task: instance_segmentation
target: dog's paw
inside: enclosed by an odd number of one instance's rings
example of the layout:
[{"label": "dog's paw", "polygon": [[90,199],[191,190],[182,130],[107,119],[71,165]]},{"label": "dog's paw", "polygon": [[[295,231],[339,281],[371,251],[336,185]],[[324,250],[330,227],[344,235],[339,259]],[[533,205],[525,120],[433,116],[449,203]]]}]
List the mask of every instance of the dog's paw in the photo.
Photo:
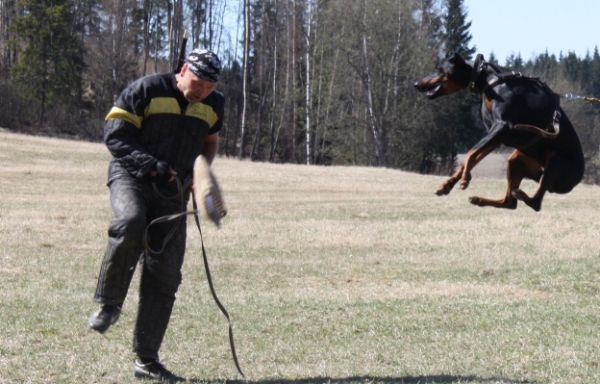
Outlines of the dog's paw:
[{"label": "dog's paw", "polygon": [[449,184],[448,183],[441,185],[436,191],[436,195],[440,196],[444,195],[448,195],[452,189],[452,186],[453,188],[454,184]]},{"label": "dog's paw", "polygon": [[529,197],[526,193],[519,189],[518,189],[511,191],[511,194],[514,198],[523,202],[528,206],[537,212],[541,211],[541,200],[539,199],[533,199]]},{"label": "dog's paw", "polygon": [[477,196],[470,196],[469,198],[469,202],[474,205],[480,206],[484,206],[482,204],[482,198],[481,198]]},{"label": "dog's paw", "polygon": [[449,194],[455,185],[458,180],[459,179],[453,178],[455,177],[450,177],[447,181],[440,185],[436,191],[436,195],[440,196]]}]

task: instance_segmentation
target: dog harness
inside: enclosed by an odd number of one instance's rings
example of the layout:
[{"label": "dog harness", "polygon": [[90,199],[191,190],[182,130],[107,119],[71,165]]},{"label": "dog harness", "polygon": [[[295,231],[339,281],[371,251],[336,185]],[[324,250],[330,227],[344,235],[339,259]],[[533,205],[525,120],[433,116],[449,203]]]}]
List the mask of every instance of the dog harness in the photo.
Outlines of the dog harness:
[{"label": "dog harness", "polygon": [[[538,77],[525,76],[519,71],[512,70],[501,72],[498,67],[485,61],[482,54],[478,54],[473,64],[474,72],[469,87],[471,93],[479,94],[484,92],[488,88],[507,81],[515,79],[522,79],[534,82],[539,86],[557,98],[557,102],[558,104],[559,95],[554,92],[549,86]],[[486,79],[485,86],[481,89],[477,89],[477,84],[480,74],[490,66],[494,72],[491,73],[486,71]]]},{"label": "dog harness", "polygon": [[[533,82],[547,92],[555,97],[557,107],[560,103],[560,96],[553,91],[549,86],[538,77],[525,76],[519,71],[510,70],[502,72],[494,65],[485,61],[482,54],[478,54],[474,62],[473,67],[474,71],[468,88],[470,93],[478,95],[483,93],[487,89],[510,80],[521,79]],[[513,128],[519,130],[526,131],[539,134],[532,141],[519,149],[525,149],[541,138],[552,139],[556,138],[560,131],[560,123],[561,114],[558,109],[554,111],[551,123],[545,129],[531,125],[523,124],[515,124]],[[478,85],[482,83],[481,74],[485,74],[485,82],[480,89]],[[493,72],[487,71],[490,67]]]}]

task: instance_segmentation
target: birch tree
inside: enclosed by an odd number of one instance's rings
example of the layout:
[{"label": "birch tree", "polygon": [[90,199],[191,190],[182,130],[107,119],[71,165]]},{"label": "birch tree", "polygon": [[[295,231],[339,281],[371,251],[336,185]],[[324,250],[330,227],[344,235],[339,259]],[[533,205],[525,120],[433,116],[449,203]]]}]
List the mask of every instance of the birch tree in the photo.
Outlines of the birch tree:
[{"label": "birch tree", "polygon": [[247,108],[249,100],[248,89],[248,80],[249,68],[248,68],[250,49],[250,0],[244,0],[244,39],[243,64],[242,87],[243,102],[240,126],[241,143],[238,154],[239,158],[245,158],[245,151],[247,132]]},{"label": "birch tree", "polygon": [[306,30],[305,39],[306,43],[305,50],[305,70],[306,74],[305,95],[305,138],[306,142],[305,144],[306,152],[305,157],[306,165],[311,165],[311,117],[312,109],[311,105],[312,101],[311,80],[311,34],[311,29],[313,21],[313,10],[317,7],[313,7],[312,0],[306,0]]}]

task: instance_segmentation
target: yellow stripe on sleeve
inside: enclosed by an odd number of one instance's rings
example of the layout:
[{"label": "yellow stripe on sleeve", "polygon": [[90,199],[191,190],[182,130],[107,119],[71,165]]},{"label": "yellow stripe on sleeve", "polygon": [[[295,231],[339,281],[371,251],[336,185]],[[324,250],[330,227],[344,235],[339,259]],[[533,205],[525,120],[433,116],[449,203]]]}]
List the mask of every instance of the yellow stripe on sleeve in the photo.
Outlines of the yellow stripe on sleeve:
[{"label": "yellow stripe on sleeve", "polygon": [[141,128],[141,124],[143,118],[136,115],[127,111],[117,107],[113,107],[107,115],[105,120],[118,119],[123,120],[132,124],[137,128]]}]

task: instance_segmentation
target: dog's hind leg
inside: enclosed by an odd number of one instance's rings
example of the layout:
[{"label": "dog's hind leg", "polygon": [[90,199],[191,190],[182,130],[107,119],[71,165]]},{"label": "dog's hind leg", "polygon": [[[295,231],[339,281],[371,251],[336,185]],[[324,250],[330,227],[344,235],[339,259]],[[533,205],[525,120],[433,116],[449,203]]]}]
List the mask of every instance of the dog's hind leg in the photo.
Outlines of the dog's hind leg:
[{"label": "dog's hind leg", "polygon": [[539,172],[538,182],[538,187],[534,195],[530,197],[524,192],[518,189],[513,191],[513,196],[523,202],[536,211],[540,210],[544,196],[547,191],[558,193],[569,193],[573,188],[581,179],[582,170],[578,172],[575,162],[571,156],[561,154],[551,153],[547,162],[545,169]]},{"label": "dog's hind leg", "polygon": [[[472,204],[479,206],[490,206],[498,208],[516,209],[519,197],[521,192],[529,201],[529,197],[519,190],[519,186],[524,178],[530,178],[535,180],[539,180],[542,174],[543,169],[535,160],[516,150],[511,155],[508,160],[507,171],[507,179],[508,183],[505,197],[499,200],[493,200],[475,196],[470,197],[469,200]],[[515,195],[515,191],[518,191]]]},{"label": "dog's hind leg", "polygon": [[512,162],[509,159],[509,169],[512,169],[514,174],[519,176],[521,180],[524,178],[528,178],[538,182],[538,188],[533,197],[529,197],[525,192],[519,189],[520,183],[511,183],[510,176],[509,174],[509,187],[507,192],[515,199],[522,201],[537,212],[541,209],[541,202],[545,193],[548,189],[548,180],[544,174],[544,169],[538,161],[515,150],[516,157],[511,156]]}]

